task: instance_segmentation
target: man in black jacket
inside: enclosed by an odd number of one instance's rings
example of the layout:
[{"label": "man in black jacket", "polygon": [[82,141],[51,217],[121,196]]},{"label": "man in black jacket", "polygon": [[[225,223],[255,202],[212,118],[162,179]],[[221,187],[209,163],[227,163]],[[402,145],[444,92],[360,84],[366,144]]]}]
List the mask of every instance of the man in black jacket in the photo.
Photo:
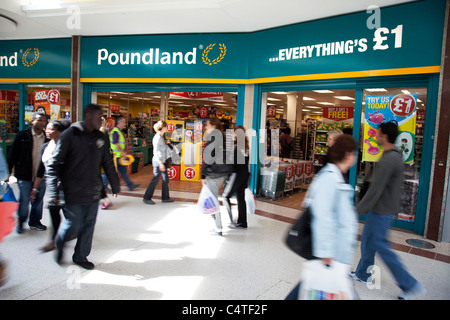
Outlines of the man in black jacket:
[{"label": "man in black jacket", "polygon": [[31,210],[29,211],[30,197],[33,187],[33,183],[36,177],[37,170],[41,161],[41,148],[43,144],[50,140],[46,138],[44,130],[47,120],[45,114],[33,113],[31,125],[28,129],[19,132],[16,136],[7,157],[8,164],[10,173],[14,168],[14,175],[17,179],[20,192],[18,214],[18,220],[16,230],[19,234],[23,232],[23,223],[27,220],[29,212],[29,223],[30,228],[42,231],[47,229],[41,222],[43,209],[43,199],[45,192],[45,182],[41,183],[39,187],[38,193],[35,199],[31,204]]},{"label": "man in black jacket", "polygon": [[78,239],[72,259],[76,264],[86,269],[94,269],[94,264],[87,260],[87,256],[90,254],[99,201],[102,197],[103,185],[101,175],[102,166],[110,182],[114,198],[120,191],[120,181],[115,169],[112,156],[110,152],[110,145],[109,138],[99,130],[102,124],[102,109],[98,105],[88,104],[84,110],[84,121],[75,123],[60,136],[54,154],[47,171],[48,187],[47,191],[51,200],[58,202],[58,180],[62,182],[66,209],[64,213],[66,220],[55,239],[55,245],[57,249],[56,262],[61,263],[64,244],[76,234]]}]

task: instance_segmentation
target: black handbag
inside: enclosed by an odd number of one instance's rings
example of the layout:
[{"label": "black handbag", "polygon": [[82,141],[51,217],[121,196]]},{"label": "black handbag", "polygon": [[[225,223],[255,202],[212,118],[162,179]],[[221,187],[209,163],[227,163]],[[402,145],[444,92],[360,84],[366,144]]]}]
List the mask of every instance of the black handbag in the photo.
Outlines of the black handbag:
[{"label": "black handbag", "polygon": [[312,214],[309,205],[304,211],[300,218],[296,221],[289,231],[286,239],[286,243],[289,248],[296,253],[305,259],[309,260],[316,259],[312,253],[312,239],[311,226]]}]

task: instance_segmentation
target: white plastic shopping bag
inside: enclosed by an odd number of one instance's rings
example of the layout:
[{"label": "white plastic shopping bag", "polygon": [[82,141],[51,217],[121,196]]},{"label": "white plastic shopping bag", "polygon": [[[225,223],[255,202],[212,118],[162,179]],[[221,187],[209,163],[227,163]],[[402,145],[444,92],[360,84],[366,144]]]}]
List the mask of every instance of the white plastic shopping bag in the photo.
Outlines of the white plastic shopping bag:
[{"label": "white plastic shopping bag", "polygon": [[214,214],[218,212],[220,212],[220,204],[218,200],[213,194],[207,186],[208,185],[203,185],[202,189],[199,196],[198,202],[197,204],[200,212],[204,214]]},{"label": "white plastic shopping bag", "polygon": [[302,273],[302,283],[301,281],[298,297],[299,300],[352,300],[357,298],[355,294],[350,280],[348,276],[351,266],[334,261],[328,267],[320,259],[316,259],[303,262]]},{"label": "white plastic shopping bag", "polygon": [[255,214],[256,205],[255,198],[253,194],[248,187],[245,190],[245,198],[247,213]]}]

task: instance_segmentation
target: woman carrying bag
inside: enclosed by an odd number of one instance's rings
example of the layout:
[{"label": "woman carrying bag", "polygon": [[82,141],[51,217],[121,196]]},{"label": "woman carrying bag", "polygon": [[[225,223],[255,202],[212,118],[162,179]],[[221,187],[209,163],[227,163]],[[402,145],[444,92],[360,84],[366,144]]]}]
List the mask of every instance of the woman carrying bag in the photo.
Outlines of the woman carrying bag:
[{"label": "woman carrying bag", "polygon": [[[237,126],[234,133],[234,154],[233,171],[224,188],[222,197],[230,218],[231,223],[230,228],[247,229],[247,208],[245,198],[245,189],[247,188],[250,175],[248,167],[249,163],[249,144],[247,136],[245,134],[245,128],[242,126]],[[235,192],[238,205],[238,218],[236,223],[234,223],[231,208],[231,204],[230,199]]]},{"label": "woman carrying bag", "polygon": [[169,179],[168,174],[166,168],[166,161],[169,159],[171,151],[165,139],[164,135],[167,130],[167,125],[165,121],[158,121],[154,126],[155,134],[152,141],[154,150],[153,151],[152,166],[153,164],[153,178],[150,183],[144,195],[143,200],[145,204],[153,205],[156,203],[150,198],[152,198],[154,191],[159,181],[160,177],[162,177],[162,202],[174,202],[174,200],[170,198],[169,193],[169,187],[168,189]]},{"label": "woman carrying bag", "polygon": [[[353,202],[354,189],[344,181],[344,175],[356,163],[356,142],[352,136],[348,135],[340,135],[329,149],[328,154],[329,162],[314,179],[310,186],[304,202],[303,206],[308,207],[311,213],[311,225],[312,255],[326,266],[332,266],[335,261],[350,267],[352,262],[355,248],[357,233],[357,217]],[[297,299],[300,283],[287,297],[288,300]],[[342,276],[346,277],[348,275],[344,272]]]}]

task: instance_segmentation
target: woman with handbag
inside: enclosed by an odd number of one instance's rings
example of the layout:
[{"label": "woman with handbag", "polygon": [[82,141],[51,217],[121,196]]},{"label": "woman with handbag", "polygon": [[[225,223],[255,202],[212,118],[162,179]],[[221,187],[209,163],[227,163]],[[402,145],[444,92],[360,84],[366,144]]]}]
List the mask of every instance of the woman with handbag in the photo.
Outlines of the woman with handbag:
[{"label": "woman with handbag", "polygon": [[[226,162],[225,142],[222,134],[220,130],[221,126],[220,120],[217,118],[212,118],[206,121],[204,139],[207,142],[203,154],[203,162],[201,171],[202,185],[208,187],[209,189],[216,199],[218,199],[219,189],[223,183],[226,177],[230,175],[232,171],[232,165]],[[222,226],[220,210],[216,213],[211,215],[215,223],[215,228],[210,232],[214,235],[222,236]]]},{"label": "woman with handbag", "polygon": [[168,174],[166,168],[166,163],[170,157],[170,153],[171,151],[168,145],[168,143],[165,139],[164,135],[167,130],[167,125],[165,121],[158,121],[154,126],[155,134],[152,141],[153,145],[153,156],[152,160],[153,170],[153,178],[150,183],[144,195],[143,200],[145,204],[153,205],[156,203],[151,199],[155,189],[159,181],[160,177],[162,177],[162,202],[174,202],[174,200],[170,198],[169,193],[169,187],[168,189],[169,179]]},{"label": "woman with handbag", "polygon": [[[230,228],[247,229],[247,211],[245,197],[245,190],[248,186],[250,175],[248,165],[249,167],[249,143],[248,138],[245,134],[246,130],[243,126],[237,126],[234,132],[234,154],[233,171],[230,177],[227,181],[223,191],[222,197],[231,221]],[[236,223],[234,223],[231,208],[231,204],[230,199],[235,192],[238,205],[238,218]]]},{"label": "woman with handbag", "polygon": [[[62,120],[58,120],[52,121],[47,125],[45,133],[47,138],[51,140],[42,146],[41,153],[41,161],[33,187],[31,194],[30,199],[33,202],[38,193],[40,183],[44,177],[45,170],[53,155],[57,143],[62,132],[66,129],[70,127],[71,123],[69,120],[64,119]],[[63,196],[62,187],[60,186],[60,203],[55,203],[49,202],[48,207],[53,227],[53,231],[50,242],[49,242],[40,249],[45,252],[53,250],[55,247],[54,240],[60,226],[61,220],[60,210],[64,208],[61,202],[64,198]]]},{"label": "woman with handbag", "polygon": [[[357,217],[353,202],[354,189],[349,184],[345,183],[344,175],[356,163],[356,142],[352,136],[348,135],[341,135],[336,138],[334,145],[329,148],[328,153],[329,162],[319,173],[312,182],[304,201],[303,206],[309,208],[311,215],[311,251],[313,257],[321,260],[324,265],[329,266],[335,261],[349,266],[352,262],[355,248],[357,233]],[[298,285],[290,294],[287,299],[292,298],[298,290]]]}]

